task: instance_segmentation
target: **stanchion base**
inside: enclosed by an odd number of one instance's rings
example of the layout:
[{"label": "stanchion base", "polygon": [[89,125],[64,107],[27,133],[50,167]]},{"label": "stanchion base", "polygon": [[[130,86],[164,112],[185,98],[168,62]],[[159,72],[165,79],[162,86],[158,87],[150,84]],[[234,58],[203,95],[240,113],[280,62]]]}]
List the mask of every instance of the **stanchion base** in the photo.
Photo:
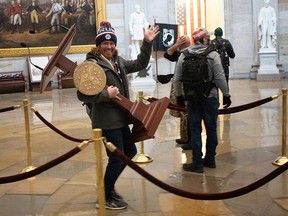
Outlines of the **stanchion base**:
[{"label": "stanchion base", "polygon": [[139,153],[141,154],[137,154],[132,160],[133,161],[136,163],[148,163],[153,161],[153,158],[152,158],[146,154]]},{"label": "stanchion base", "polygon": [[286,163],[287,161],[288,163],[288,158],[285,156],[281,156],[279,157],[271,163],[278,166],[280,166]]},{"label": "stanchion base", "polygon": [[19,173],[23,173],[31,171],[37,168],[33,166],[29,166],[25,168]]}]

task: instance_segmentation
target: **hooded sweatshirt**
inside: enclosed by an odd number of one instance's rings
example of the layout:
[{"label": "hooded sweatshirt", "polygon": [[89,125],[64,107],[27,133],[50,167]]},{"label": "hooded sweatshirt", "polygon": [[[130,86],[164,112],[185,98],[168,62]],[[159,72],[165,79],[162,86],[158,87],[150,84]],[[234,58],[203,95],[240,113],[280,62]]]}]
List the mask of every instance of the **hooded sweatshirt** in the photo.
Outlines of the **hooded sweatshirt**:
[{"label": "hooded sweatshirt", "polygon": [[[218,93],[217,88],[219,88],[223,94],[225,96],[229,96],[229,92],[226,79],[225,78],[224,72],[219,54],[215,51],[211,51],[207,56],[208,60],[208,69],[209,79],[213,84],[214,82],[214,86],[211,91],[209,96],[207,97],[213,97],[218,98]],[[185,55],[182,53],[179,57],[176,67],[174,75],[174,80],[175,96],[181,96],[183,92],[181,79],[182,79],[183,70],[182,63],[183,65]],[[193,53],[200,54],[204,52],[208,45],[204,45],[200,43],[196,43],[195,45],[191,45],[188,49],[188,53]]]}]

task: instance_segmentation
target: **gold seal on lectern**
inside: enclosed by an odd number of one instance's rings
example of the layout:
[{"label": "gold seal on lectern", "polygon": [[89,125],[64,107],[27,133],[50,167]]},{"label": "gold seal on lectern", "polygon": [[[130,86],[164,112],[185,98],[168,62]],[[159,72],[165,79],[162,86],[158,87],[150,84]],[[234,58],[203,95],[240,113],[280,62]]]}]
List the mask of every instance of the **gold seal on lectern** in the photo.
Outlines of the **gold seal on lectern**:
[{"label": "gold seal on lectern", "polygon": [[106,85],[106,76],[104,71],[99,65],[94,62],[90,61],[87,61],[80,64],[75,68],[73,76],[73,79],[75,87],[82,93],[86,95],[93,95],[97,94],[103,90]]}]

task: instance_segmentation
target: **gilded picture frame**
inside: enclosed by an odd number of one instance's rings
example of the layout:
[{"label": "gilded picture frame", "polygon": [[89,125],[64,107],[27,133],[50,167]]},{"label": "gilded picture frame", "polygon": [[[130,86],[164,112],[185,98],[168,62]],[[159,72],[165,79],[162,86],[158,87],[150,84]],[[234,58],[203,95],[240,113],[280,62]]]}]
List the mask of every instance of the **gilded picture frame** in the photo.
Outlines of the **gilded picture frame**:
[{"label": "gilded picture frame", "polygon": [[[94,40],[100,20],[106,19],[106,0],[52,0],[56,2],[61,6],[61,10],[58,14],[58,16],[60,27],[54,25],[57,25],[57,20],[52,22],[52,18],[55,13],[52,9],[51,11],[52,5],[51,0],[5,0],[0,0],[0,57],[15,57],[26,56],[30,53],[31,56],[52,55],[56,50],[58,45],[65,35],[70,26],[76,23],[77,31],[70,48],[68,54],[86,53],[95,45]],[[71,14],[68,6],[73,7]],[[38,9],[35,9],[35,5],[39,5]],[[14,3],[14,9],[10,6]],[[18,11],[20,6],[21,15]],[[36,20],[35,16],[39,16]],[[14,15],[18,13],[20,15]]]}]

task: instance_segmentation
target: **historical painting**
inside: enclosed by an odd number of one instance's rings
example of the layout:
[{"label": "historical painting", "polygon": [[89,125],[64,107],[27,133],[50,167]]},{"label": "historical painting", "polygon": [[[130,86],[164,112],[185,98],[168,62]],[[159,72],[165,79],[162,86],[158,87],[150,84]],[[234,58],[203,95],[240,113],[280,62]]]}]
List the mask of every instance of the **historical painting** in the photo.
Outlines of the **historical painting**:
[{"label": "historical painting", "polygon": [[81,49],[90,48],[94,43],[94,39],[96,31],[95,0],[0,0],[0,56],[19,56],[27,54],[27,49],[22,47],[29,47],[32,55],[47,54],[53,53],[56,48],[72,25],[76,25],[77,32],[73,40],[71,48],[77,47],[75,53],[81,53]]}]

